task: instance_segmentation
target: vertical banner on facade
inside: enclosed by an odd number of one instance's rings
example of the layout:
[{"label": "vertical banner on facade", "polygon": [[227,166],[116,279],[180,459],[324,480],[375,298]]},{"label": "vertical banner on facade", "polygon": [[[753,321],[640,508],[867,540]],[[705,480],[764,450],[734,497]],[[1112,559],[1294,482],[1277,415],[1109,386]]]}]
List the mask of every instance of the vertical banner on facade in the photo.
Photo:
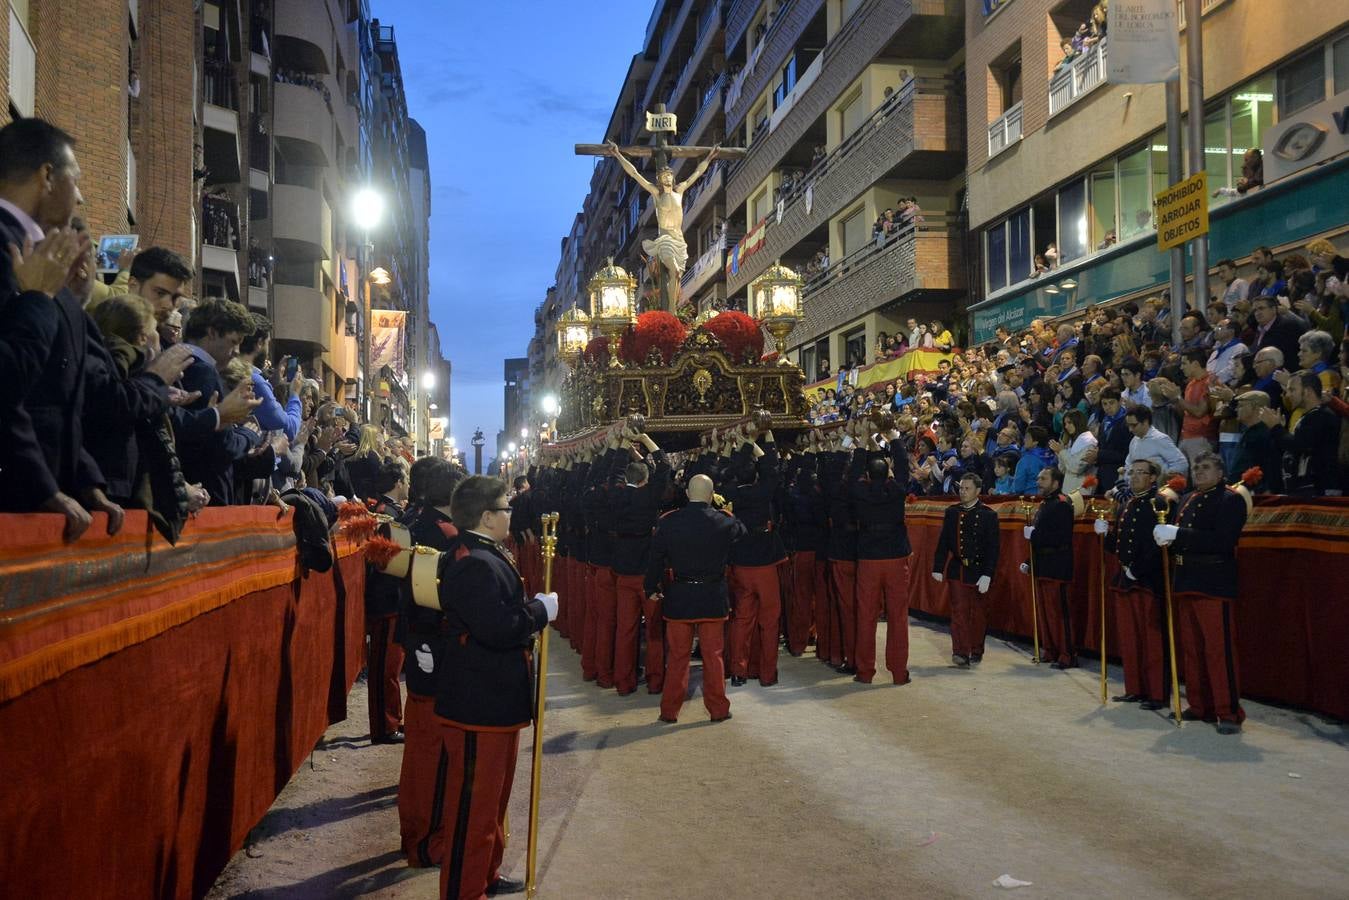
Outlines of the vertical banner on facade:
[{"label": "vertical banner on facade", "polygon": [[1107,10],[1109,43],[1107,58],[1107,80],[1113,83],[1127,84],[1168,82],[1179,78],[1180,52],[1177,0],[1112,0]]},{"label": "vertical banner on facade", "polygon": [[406,315],[404,311],[374,309],[372,313],[372,326],[370,335],[372,368],[377,373],[385,364],[400,378],[404,375],[405,359],[405,333]]}]

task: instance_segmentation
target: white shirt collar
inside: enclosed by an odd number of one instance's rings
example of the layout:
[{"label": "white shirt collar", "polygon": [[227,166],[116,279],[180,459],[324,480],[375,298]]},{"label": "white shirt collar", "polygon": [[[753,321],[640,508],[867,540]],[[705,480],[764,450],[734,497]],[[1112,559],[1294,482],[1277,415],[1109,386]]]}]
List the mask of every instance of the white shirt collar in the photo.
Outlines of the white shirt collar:
[{"label": "white shirt collar", "polygon": [[0,198],[0,208],[7,212],[16,219],[24,230],[26,236],[36,244],[45,238],[45,233],[39,224],[23,210],[7,200]]}]

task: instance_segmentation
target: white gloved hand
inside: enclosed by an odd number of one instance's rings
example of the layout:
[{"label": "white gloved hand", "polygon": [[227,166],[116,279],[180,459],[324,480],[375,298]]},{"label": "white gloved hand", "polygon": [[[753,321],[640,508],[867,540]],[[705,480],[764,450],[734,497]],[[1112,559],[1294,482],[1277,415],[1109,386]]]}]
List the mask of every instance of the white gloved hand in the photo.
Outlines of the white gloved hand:
[{"label": "white gloved hand", "polygon": [[940,583],[944,581],[944,575],[940,572],[935,571],[931,573],[932,579],[936,582]]},{"label": "white gloved hand", "polygon": [[1023,526],[1023,537],[1027,540],[1031,540],[1033,534],[1035,530],[1035,526],[1029,525]]},{"label": "white gloved hand", "polygon": [[556,619],[558,612],[558,596],[556,592],[545,593],[537,593],[533,599],[540,601],[544,606],[547,616],[547,621],[551,622]]},{"label": "white gloved hand", "polygon": [[1123,571],[1127,578],[1132,581],[1136,581],[1137,579],[1133,574],[1129,566],[1124,566]]},{"label": "white gloved hand", "polygon": [[415,651],[415,656],[418,668],[424,673],[431,674],[434,669],[434,658],[432,653],[428,644],[422,643]]},{"label": "white gloved hand", "polygon": [[1024,575],[1030,575],[1030,566],[1028,562],[1022,562],[1019,567],[1020,572]]},{"label": "white gloved hand", "polygon": [[1108,521],[1102,518],[1097,518],[1093,524],[1093,529],[1097,535],[1104,536],[1109,533],[1109,525]]},{"label": "white gloved hand", "polygon": [[1154,540],[1158,546],[1166,546],[1174,542],[1178,534],[1178,526],[1163,524],[1159,524],[1154,527],[1153,534]]},{"label": "white gloved hand", "polygon": [[991,576],[985,575],[978,579],[976,584],[979,594],[986,594],[991,585]]}]

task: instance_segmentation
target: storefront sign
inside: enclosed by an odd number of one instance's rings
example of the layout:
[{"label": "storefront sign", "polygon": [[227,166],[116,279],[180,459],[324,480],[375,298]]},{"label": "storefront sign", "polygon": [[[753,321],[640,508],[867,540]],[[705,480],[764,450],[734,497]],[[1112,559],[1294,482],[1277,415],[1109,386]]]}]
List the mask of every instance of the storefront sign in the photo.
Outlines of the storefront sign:
[{"label": "storefront sign", "polygon": [[1349,91],[1344,91],[1330,99],[1300,112],[1296,116],[1269,129],[1264,136],[1264,179],[1268,183],[1340,155],[1349,151]]}]

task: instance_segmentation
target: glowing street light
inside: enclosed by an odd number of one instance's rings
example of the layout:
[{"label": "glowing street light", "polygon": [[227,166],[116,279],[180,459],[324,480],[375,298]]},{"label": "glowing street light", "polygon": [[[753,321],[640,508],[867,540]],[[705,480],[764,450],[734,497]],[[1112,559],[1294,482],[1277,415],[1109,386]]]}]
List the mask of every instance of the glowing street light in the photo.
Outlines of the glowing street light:
[{"label": "glowing street light", "polygon": [[547,394],[541,400],[540,405],[543,412],[548,416],[556,416],[560,410],[560,403],[556,395],[552,394]]},{"label": "glowing street light", "polygon": [[421,385],[424,390],[433,390],[436,384],[436,378],[434,372],[430,370],[427,370],[422,373],[421,380]]},{"label": "glowing street light", "polygon": [[509,454],[514,455],[517,451],[517,445],[513,442],[508,443],[508,450]]},{"label": "glowing street light", "polygon": [[367,186],[356,191],[350,202],[350,214],[353,222],[359,227],[368,232],[379,226],[385,212],[385,199],[380,192],[371,187]]},{"label": "glowing street light", "polygon": [[529,429],[526,427],[522,427],[520,434],[522,441],[528,439],[529,435]]}]

